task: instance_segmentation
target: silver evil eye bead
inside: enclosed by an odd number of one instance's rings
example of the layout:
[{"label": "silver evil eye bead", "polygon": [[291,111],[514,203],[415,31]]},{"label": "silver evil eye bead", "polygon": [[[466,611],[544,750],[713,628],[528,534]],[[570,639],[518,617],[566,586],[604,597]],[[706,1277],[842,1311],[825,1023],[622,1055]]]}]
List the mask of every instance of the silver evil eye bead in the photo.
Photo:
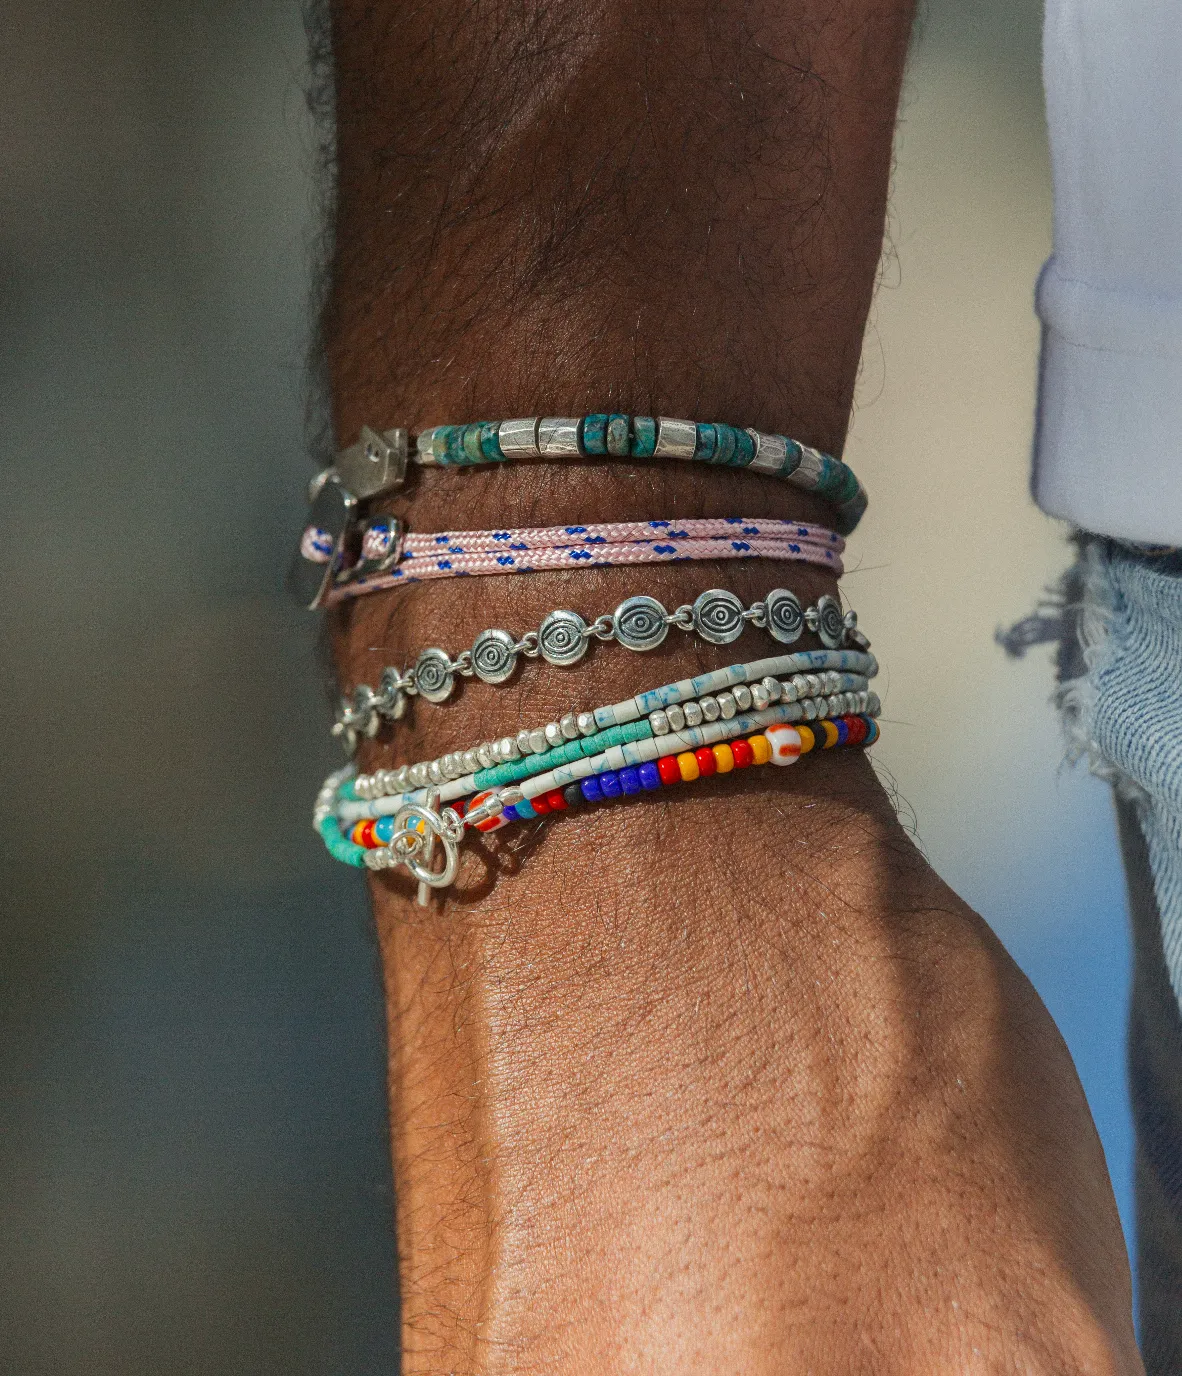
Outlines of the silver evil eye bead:
[{"label": "silver evil eye bead", "polygon": [[441,703],[451,695],[454,687],[454,678],[449,657],[442,649],[434,647],[424,650],[418,657],[415,667],[415,681],[418,694],[431,703]]},{"label": "silver evil eye bead", "polygon": [[513,675],[517,661],[516,639],[507,632],[499,629],[489,629],[480,633],[472,645],[471,660],[473,670],[482,681],[493,684],[503,683]]},{"label": "silver evil eye bead", "polygon": [[668,633],[667,614],[662,604],[654,598],[642,595],[628,598],[618,606],[613,616],[615,637],[624,647],[634,651],[647,651],[657,648],[666,638]]},{"label": "silver evil eye bead", "polygon": [[816,632],[822,643],[827,649],[836,649],[841,646],[846,630],[844,617],[840,605],[833,596],[826,594],[819,598],[817,604],[817,621]]},{"label": "silver evil eye bead", "polygon": [[774,639],[783,644],[794,643],[804,631],[804,615],[798,598],[790,591],[783,589],[774,589],[765,600],[767,629]]},{"label": "silver evil eye bead", "polygon": [[585,620],[573,611],[559,609],[551,612],[543,619],[538,632],[538,648],[543,658],[552,665],[567,666],[575,664],[586,654],[588,643]]},{"label": "silver evil eye bead", "polygon": [[692,613],[694,629],[699,636],[710,643],[720,645],[731,643],[739,637],[744,629],[743,612],[743,603],[734,593],[719,589],[712,589],[701,594],[693,604]]}]

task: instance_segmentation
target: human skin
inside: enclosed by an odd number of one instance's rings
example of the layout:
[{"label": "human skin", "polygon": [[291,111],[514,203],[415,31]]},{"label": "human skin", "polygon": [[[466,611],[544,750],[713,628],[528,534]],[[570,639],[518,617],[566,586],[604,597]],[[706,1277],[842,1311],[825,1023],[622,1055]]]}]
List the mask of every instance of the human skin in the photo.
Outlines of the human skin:
[{"label": "human skin", "polygon": [[[371,881],[387,989],[404,1371],[533,1374],[1137,1372],[1127,1261],[1102,1153],[1067,1051],[1036,995],[984,924],[931,871],[901,829],[866,757],[850,750],[476,837],[452,894],[420,909],[408,882],[388,874]],[[882,240],[892,134],[911,13],[896,0],[533,3],[443,0],[423,6],[334,0],[338,183],[336,249],[325,331],[338,439],[351,443],[359,427],[606,410],[715,419],[776,430],[840,453]],[[718,584],[748,599],[787,584],[808,601],[834,585],[823,570],[731,562],[459,580],[364,597],[331,620],[345,689],[436,643],[455,653],[488,625],[524,631],[557,605],[595,614],[642,590],[673,607]],[[809,498],[751,475],[653,463],[589,462],[419,472],[391,506],[419,530],[735,514],[825,519]],[[443,708],[416,703],[410,721],[363,748],[363,768],[427,758],[767,649],[751,630],[724,649],[676,635],[653,655],[600,646],[574,671],[532,663],[505,689],[472,683]]]}]

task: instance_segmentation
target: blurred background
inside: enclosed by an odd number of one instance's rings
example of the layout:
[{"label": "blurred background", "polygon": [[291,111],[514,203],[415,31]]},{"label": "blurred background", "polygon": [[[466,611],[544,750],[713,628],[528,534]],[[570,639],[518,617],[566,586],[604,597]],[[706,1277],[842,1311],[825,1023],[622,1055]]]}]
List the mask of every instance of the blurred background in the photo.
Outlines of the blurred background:
[{"label": "blurred background", "polygon": [[[360,878],[328,862],[307,824],[313,793],[334,759],[315,620],[288,607],[278,585],[303,505],[309,280],[317,222],[316,135],[305,111],[306,55],[299,1],[7,0],[0,68],[0,512],[0,656],[3,662],[0,1029],[0,1371],[20,1376],[392,1373],[396,1369],[394,1267],[377,962]],[[848,590],[885,666],[886,733],[877,754],[935,867],[985,915],[1038,986],[1070,1043],[1103,1138],[1127,1230],[1131,1225],[1131,1131],[1125,1099],[1124,1022],[1128,968],[1123,891],[1108,795],[1099,782],[1062,770],[1048,650],[1008,663],[994,644],[994,630],[1024,616],[1068,560],[1064,532],[1032,509],[1026,483],[1038,340],[1031,287],[1049,247],[1050,194],[1039,85],[1037,0],[928,0],[906,87],[883,283],[870,324],[849,455],[876,499],[851,551]]]}]

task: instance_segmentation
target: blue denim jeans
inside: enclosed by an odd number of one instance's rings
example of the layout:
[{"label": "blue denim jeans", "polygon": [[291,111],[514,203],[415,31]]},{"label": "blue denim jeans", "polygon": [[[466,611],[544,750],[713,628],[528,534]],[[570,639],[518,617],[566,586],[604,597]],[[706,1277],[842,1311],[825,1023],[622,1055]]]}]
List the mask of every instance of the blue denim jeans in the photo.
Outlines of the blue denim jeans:
[{"label": "blue denim jeans", "polygon": [[1065,639],[1059,695],[1073,754],[1087,756],[1093,769],[1114,783],[1135,950],[1129,1049],[1133,1110],[1137,1141],[1136,1184],[1141,1342],[1149,1376],[1182,1373],[1182,553],[1155,552],[1084,537],[1079,565],[1068,578],[1068,607],[1077,610],[1075,638]]}]

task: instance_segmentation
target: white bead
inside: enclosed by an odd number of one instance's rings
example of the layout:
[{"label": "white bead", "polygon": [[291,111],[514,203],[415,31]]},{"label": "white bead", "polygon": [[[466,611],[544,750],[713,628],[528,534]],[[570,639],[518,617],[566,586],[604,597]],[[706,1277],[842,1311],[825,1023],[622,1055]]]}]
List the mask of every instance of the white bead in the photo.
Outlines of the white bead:
[{"label": "white bead", "polygon": [[750,689],[753,706],[757,710],[764,710],[769,704],[769,696],[766,689],[762,684],[753,684]]},{"label": "white bead", "polygon": [[561,727],[557,722],[551,722],[546,725],[544,729],[545,739],[549,748],[555,748],[563,744],[564,738]]},{"label": "white bead", "polygon": [[539,754],[543,753],[548,749],[548,745],[546,731],[541,728],[533,729],[529,734],[529,740],[532,753]]},{"label": "white bead", "polygon": [[685,703],[683,709],[686,726],[693,728],[700,726],[703,720],[703,712],[700,704],[696,700]]},{"label": "white bead", "polygon": [[701,699],[700,704],[704,719],[708,722],[714,722],[719,718],[720,714],[719,703],[717,697],[711,695]]},{"label": "white bead", "polygon": [[670,725],[666,712],[658,709],[649,714],[649,720],[654,736],[662,736],[670,733]]},{"label": "white bead", "polygon": [[576,717],[574,713],[569,713],[561,718],[560,725],[563,736],[567,741],[577,739],[579,735],[579,731]]},{"label": "white bead", "polygon": [[730,720],[736,715],[737,707],[734,694],[727,689],[717,695],[721,718],[725,720]]},{"label": "white bead", "polygon": [[685,714],[681,706],[677,704],[672,704],[666,710],[666,714],[672,731],[679,732],[683,730],[686,724]]},{"label": "white bead", "polygon": [[744,712],[750,710],[752,703],[752,697],[751,690],[745,685],[736,685],[732,691],[737,708]]},{"label": "white bead", "polygon": [[577,715],[576,721],[578,729],[581,735],[585,737],[595,734],[598,729],[595,720],[594,714],[589,712],[582,712]]},{"label": "white bead", "polygon": [[520,758],[520,751],[516,739],[511,736],[507,736],[498,741],[498,751],[502,759],[507,762]]},{"label": "white bead", "polygon": [[787,724],[777,724],[766,728],[765,733],[771,749],[770,759],[772,763],[785,768],[795,763],[801,754],[801,740],[798,730]]}]

